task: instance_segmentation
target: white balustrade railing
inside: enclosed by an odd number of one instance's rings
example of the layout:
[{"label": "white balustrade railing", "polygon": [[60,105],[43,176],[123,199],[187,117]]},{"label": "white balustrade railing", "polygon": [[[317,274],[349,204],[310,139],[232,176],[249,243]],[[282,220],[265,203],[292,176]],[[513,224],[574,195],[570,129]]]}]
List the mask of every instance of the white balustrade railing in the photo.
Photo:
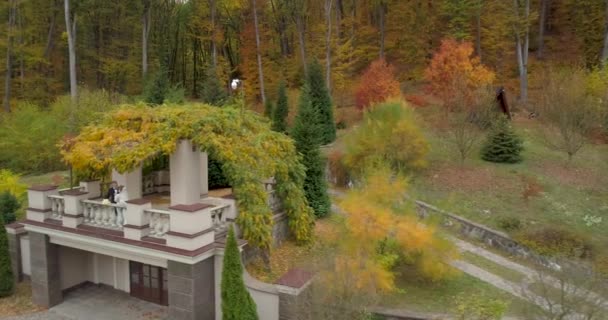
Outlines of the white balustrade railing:
[{"label": "white balustrade railing", "polygon": [[145,195],[150,194],[155,192],[155,181],[156,173],[152,173],[152,174],[147,175],[142,178],[142,194]]},{"label": "white balustrade railing", "polygon": [[103,227],[122,229],[125,223],[125,214],[126,208],[117,204],[103,203],[99,201],[89,200],[83,200],[84,216],[84,222],[88,224]]},{"label": "white balustrade railing", "polygon": [[48,197],[51,203],[51,217],[55,219],[62,219],[63,213],[64,215],[65,206],[64,197],[59,195],[49,195]]},{"label": "white balustrade railing", "polygon": [[169,230],[170,226],[170,221],[169,212],[164,210],[149,209],[144,210],[144,214],[148,216],[150,232],[150,236],[160,238],[164,237]]},{"label": "white balustrade railing", "polygon": [[222,229],[226,227],[226,220],[230,206],[229,205],[225,205],[213,209],[211,210],[211,214],[213,225],[213,226],[216,230],[218,229]]}]

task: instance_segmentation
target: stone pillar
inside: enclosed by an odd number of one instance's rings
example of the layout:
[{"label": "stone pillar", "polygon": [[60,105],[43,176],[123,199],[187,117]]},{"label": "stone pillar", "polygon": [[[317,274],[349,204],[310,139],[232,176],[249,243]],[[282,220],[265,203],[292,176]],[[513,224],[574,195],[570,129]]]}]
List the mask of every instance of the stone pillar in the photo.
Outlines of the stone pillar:
[{"label": "stone pillar", "polygon": [[26,209],[26,213],[27,219],[42,222],[46,219],[50,218],[52,205],[50,199],[47,197],[50,195],[59,195],[59,192],[57,186],[51,185],[41,185],[37,186],[33,186],[28,189],[28,208]]},{"label": "stone pillar", "polygon": [[205,152],[200,152],[200,187],[201,197],[207,197],[208,195],[208,154]]},{"label": "stone pillar", "polygon": [[125,221],[127,221],[123,228],[125,238],[130,239],[139,240],[143,237],[149,235],[149,216],[144,214],[144,210],[151,208],[151,201],[147,199],[140,199],[127,200],[126,204]]},{"label": "stone pillar", "polygon": [[189,140],[180,140],[177,144],[176,150],[170,157],[170,178],[171,184],[170,189],[171,205],[188,205],[200,202],[201,192],[201,175],[200,171],[201,167],[200,152]]},{"label": "stone pillar", "polygon": [[188,250],[195,250],[213,243],[215,239],[215,232],[213,228],[213,224],[211,214],[211,210],[215,207],[212,205],[199,203],[190,205],[178,205],[169,207],[170,215],[170,223],[169,230],[166,235],[167,242],[167,246]]},{"label": "stone pillar", "polygon": [[83,223],[84,217],[84,209],[81,201],[90,198],[87,192],[76,190],[78,189],[73,189],[63,193],[64,197],[64,213],[62,219],[62,225],[66,227],[75,228],[79,225]]},{"label": "stone pillar", "polygon": [[142,185],[143,181],[142,172],[142,166],[140,165],[131,171],[126,173],[120,173],[115,170],[112,170],[112,180],[116,182],[118,186],[122,185],[127,189],[130,199],[138,199],[142,197]]},{"label": "stone pillar", "polygon": [[172,261],[168,261],[168,284],[169,306],[169,318],[173,320],[215,320],[215,288],[214,259],[213,256],[195,264],[188,264]]},{"label": "stone pillar", "polygon": [[31,260],[31,274],[32,300],[35,304],[47,308],[54,306],[62,302],[63,298],[61,287],[60,279],[58,246],[50,242],[48,235],[33,232],[29,233]]},{"label": "stone pillar", "polygon": [[13,224],[6,225],[5,228],[7,232],[8,243],[9,247],[9,254],[11,261],[11,266],[14,278],[16,282],[21,282],[23,279],[23,269],[21,257],[22,253],[21,248],[21,237],[27,234],[22,224],[15,223],[11,223]]},{"label": "stone pillar", "polygon": [[310,312],[310,300],[312,292],[309,288],[313,280],[313,274],[300,269],[291,269],[278,280],[277,279],[276,285],[279,295],[279,320],[288,320],[297,318],[297,316],[301,316],[304,318],[310,318],[312,314]]}]

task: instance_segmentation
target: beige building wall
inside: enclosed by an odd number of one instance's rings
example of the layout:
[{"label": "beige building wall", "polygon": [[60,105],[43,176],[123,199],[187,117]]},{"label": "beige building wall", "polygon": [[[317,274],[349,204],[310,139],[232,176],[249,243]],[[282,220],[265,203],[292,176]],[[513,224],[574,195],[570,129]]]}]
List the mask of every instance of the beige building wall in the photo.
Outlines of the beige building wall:
[{"label": "beige building wall", "polygon": [[86,281],[92,280],[93,272],[91,263],[92,253],[80,250],[62,246],[60,246],[59,249],[60,274],[61,282],[61,289],[64,290],[73,287]]},{"label": "beige building wall", "polygon": [[25,235],[25,236],[20,237],[21,254],[21,258],[22,274],[30,276],[31,274],[31,257],[29,240],[29,236]]}]

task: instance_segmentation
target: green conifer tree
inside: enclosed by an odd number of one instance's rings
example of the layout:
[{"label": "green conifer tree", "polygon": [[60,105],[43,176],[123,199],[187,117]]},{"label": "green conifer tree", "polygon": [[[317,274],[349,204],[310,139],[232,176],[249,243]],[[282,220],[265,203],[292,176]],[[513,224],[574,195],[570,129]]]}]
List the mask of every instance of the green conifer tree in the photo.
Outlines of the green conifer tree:
[{"label": "green conifer tree", "polygon": [[333,142],[336,137],[336,129],[334,121],[332,101],[325,80],[322,68],[318,61],[316,60],[309,65],[306,84],[310,90],[309,93],[311,103],[318,117],[319,129],[321,133],[321,144],[327,144]]},{"label": "green conifer tree", "polygon": [[270,119],[272,118],[273,110],[274,110],[274,106],[271,100],[269,99],[267,99],[265,104],[264,107],[264,116]]},{"label": "green conifer tree", "polygon": [[6,224],[13,223],[16,219],[16,213],[20,206],[18,199],[12,194],[8,191],[4,191],[4,192],[0,194],[0,214],[3,218]]},{"label": "green conifer tree", "polygon": [[287,118],[289,110],[288,101],[285,82],[281,82],[279,88],[278,99],[274,111],[272,115],[272,131],[287,133]]},{"label": "green conifer tree", "polygon": [[234,232],[232,225],[228,233],[223,262],[223,267],[221,284],[222,310],[222,320],[257,320],[258,318],[256,305],[244,284],[243,277],[243,268],[241,262],[241,257]]},{"label": "green conifer tree", "polygon": [[9,296],[13,293],[14,289],[14,280],[12,271],[10,258],[8,245],[8,241],[6,231],[4,225],[4,220],[0,214],[0,298]]},{"label": "green conifer tree", "polygon": [[483,160],[500,163],[517,163],[522,161],[521,153],[523,150],[523,143],[522,138],[518,137],[505,117],[501,117],[495,124],[486,141],[481,151]]},{"label": "green conifer tree", "polygon": [[299,107],[291,134],[295,141],[296,148],[302,156],[302,161],[306,169],[306,175],[304,183],[304,188],[305,194],[310,206],[314,210],[316,217],[322,217],[326,215],[330,212],[330,200],[327,191],[327,185],[324,172],[325,164],[320,152],[319,147],[322,140],[322,134],[315,110],[311,103],[309,89],[305,84],[300,95]]},{"label": "green conifer tree", "polygon": [[145,85],[143,94],[145,102],[149,104],[155,105],[159,105],[163,103],[170,86],[168,76],[165,68],[161,66],[162,67],[147,80]]},{"label": "green conifer tree", "polygon": [[203,80],[200,95],[202,101],[208,104],[216,106],[220,106],[227,101],[228,97],[228,93],[223,87],[220,82],[215,69],[212,67],[210,67],[206,70],[205,77]]}]

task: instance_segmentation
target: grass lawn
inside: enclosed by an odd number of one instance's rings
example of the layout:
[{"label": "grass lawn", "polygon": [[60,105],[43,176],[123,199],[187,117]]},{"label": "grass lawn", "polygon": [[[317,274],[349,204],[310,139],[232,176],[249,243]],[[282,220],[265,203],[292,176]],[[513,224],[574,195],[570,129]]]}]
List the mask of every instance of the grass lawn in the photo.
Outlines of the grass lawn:
[{"label": "grass lawn", "polygon": [[465,274],[461,274],[453,279],[437,283],[432,283],[420,280],[420,278],[415,276],[415,272],[408,272],[405,269],[397,279],[398,285],[401,291],[393,294],[384,300],[387,307],[394,308],[402,308],[418,312],[441,313],[449,313],[453,312],[457,306],[457,298],[474,295],[501,300],[509,303],[507,314],[514,316],[523,316],[528,307],[528,303],[469,275]]},{"label": "grass lawn", "polygon": [[[483,161],[479,156],[482,138],[464,164],[460,163],[455,147],[448,142],[438,128],[438,115],[441,111],[437,107],[429,106],[417,109],[421,117],[420,125],[431,146],[427,169],[412,176],[411,187],[413,194],[420,199],[494,228],[500,229],[500,218],[513,217],[520,219],[524,225],[523,229],[549,225],[569,229],[579,234],[589,236],[596,250],[605,252],[608,247],[608,232],[604,232],[608,226],[608,144],[586,144],[570,163],[564,153],[553,150],[549,147],[541,126],[537,120],[530,120],[524,117],[516,117],[513,123],[517,132],[524,140],[523,162],[518,164],[496,164]],[[532,180],[539,185],[540,191],[537,195],[524,199],[526,180]],[[601,218],[601,222],[590,222],[589,216]]]},{"label": "grass lawn", "polygon": [[27,175],[21,177],[21,182],[27,185],[28,187],[33,185],[56,184],[60,186],[61,188],[65,187],[69,187],[69,171],[54,171],[56,172],[51,172],[39,175]]},{"label": "grass lawn", "polygon": [[501,277],[509,281],[516,283],[521,283],[525,279],[525,275],[524,275],[519,272],[510,269],[496,263],[486,258],[470,252],[462,252],[461,255],[461,259],[465,261],[475,265],[485,270]]},{"label": "grass lawn", "polygon": [[0,315],[3,317],[7,316],[12,316],[42,311],[43,309],[34,305],[31,299],[31,287],[29,283],[25,281],[17,284],[15,292],[11,297],[0,298]]}]

